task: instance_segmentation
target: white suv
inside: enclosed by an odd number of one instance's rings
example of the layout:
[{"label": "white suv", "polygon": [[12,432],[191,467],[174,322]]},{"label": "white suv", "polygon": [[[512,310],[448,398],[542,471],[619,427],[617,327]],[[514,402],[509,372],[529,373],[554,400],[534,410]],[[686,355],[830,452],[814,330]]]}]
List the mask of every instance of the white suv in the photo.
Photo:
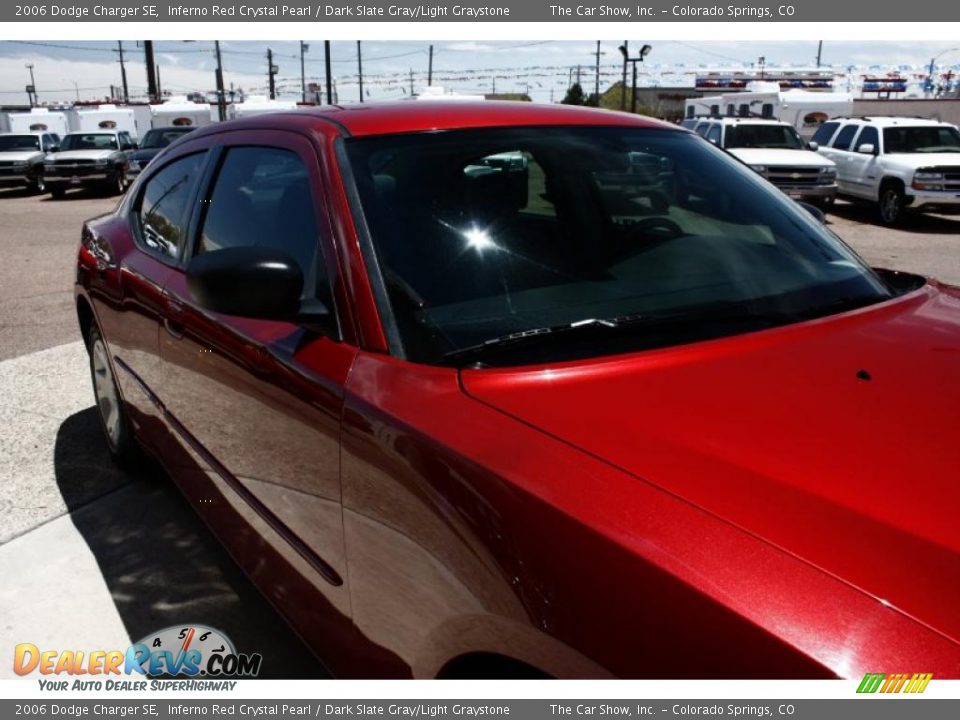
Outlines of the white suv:
[{"label": "white suv", "polygon": [[832,202],[837,192],[837,169],[834,163],[811,149],[790,123],[773,120],[750,118],[725,117],[721,118],[703,118],[694,126],[694,131],[719,147],[723,148],[762,175],[790,197],[810,202],[824,209]]},{"label": "white suv", "polygon": [[877,203],[881,222],[890,225],[901,219],[906,208],[924,211],[960,211],[960,132],[955,126],[934,120],[900,117],[835,118],[820,126],[813,138],[819,145],[819,152],[837,163],[839,193],[848,197]]}]

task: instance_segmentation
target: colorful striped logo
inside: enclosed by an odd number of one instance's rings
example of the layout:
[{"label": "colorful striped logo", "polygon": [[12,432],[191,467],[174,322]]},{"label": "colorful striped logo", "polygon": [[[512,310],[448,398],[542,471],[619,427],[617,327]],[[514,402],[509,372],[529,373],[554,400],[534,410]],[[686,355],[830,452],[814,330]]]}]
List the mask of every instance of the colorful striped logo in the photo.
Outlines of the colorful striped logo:
[{"label": "colorful striped logo", "polygon": [[863,678],[856,692],[861,693],[923,693],[933,676],[932,673],[867,673]]}]

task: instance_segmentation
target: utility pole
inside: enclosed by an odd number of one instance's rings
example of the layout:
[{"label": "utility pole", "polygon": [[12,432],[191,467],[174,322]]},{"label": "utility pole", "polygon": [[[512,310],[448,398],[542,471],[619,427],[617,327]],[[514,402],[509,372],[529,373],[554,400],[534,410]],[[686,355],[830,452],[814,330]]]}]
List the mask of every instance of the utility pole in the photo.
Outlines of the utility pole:
[{"label": "utility pole", "polygon": [[600,51],[601,41],[597,41],[595,53],[591,53],[595,56],[595,106],[600,107],[600,97],[599,88],[600,82],[599,78],[600,72],[600,57],[605,54]]},{"label": "utility pole", "polygon": [[409,78],[410,96],[413,97],[415,92],[414,83],[414,73],[412,68],[410,68],[409,73]]},{"label": "utility pole", "polygon": [[627,73],[627,55],[629,47],[628,42],[625,40],[622,47],[624,48],[624,55],[622,71],[621,93],[620,104],[620,110],[625,112],[626,106],[626,95]]},{"label": "utility pole", "polygon": [[822,39],[818,44],[818,49],[816,59],[816,67],[819,68],[821,67],[821,63],[823,44]]},{"label": "utility pole", "polygon": [[582,88],[581,79],[581,65],[579,64],[577,65],[576,76],[576,84],[581,85]]},{"label": "utility pole", "polygon": [[160,100],[155,77],[153,42],[148,40],[143,42],[148,86],[148,98],[150,102],[157,102]]},{"label": "utility pole", "polygon": [[276,99],[275,76],[278,70],[278,69],[273,62],[273,58],[272,49],[268,48],[267,50],[268,70],[269,98],[272,100]]},{"label": "utility pole", "polygon": [[226,120],[226,112],[224,86],[221,51],[219,41],[215,41],[215,50],[217,66],[216,71],[217,102],[218,106],[218,117],[221,122]]},{"label": "utility pole", "polygon": [[333,104],[332,80],[331,73],[331,48],[330,41],[326,40],[324,43],[325,65],[326,98],[326,102],[329,106]]},{"label": "utility pole", "polygon": [[162,91],[161,82],[160,67],[158,64],[156,67],[156,81],[157,91],[158,97],[162,99],[163,92]]},{"label": "utility pole", "polygon": [[27,89],[28,93],[28,101],[31,107],[35,107],[38,103],[38,100],[35,85],[34,73],[33,70],[35,65],[31,63],[24,66],[29,70],[30,78],[30,84]]},{"label": "utility pole", "polygon": [[306,94],[305,71],[305,53],[309,48],[309,46],[301,40],[300,44],[301,88],[302,102],[306,103]]},{"label": "utility pole", "polygon": [[363,93],[363,81],[362,64],[361,45],[361,41],[357,40],[358,79],[359,91],[359,100],[362,104],[364,100]]},{"label": "utility pole", "polygon": [[434,46],[430,44],[429,49],[428,76],[427,83],[428,86],[432,86],[433,62]]},{"label": "utility pole", "polygon": [[119,62],[121,67],[121,74],[123,93],[123,99],[125,103],[129,103],[129,98],[127,78],[125,70],[125,67],[122,41],[118,41]]}]

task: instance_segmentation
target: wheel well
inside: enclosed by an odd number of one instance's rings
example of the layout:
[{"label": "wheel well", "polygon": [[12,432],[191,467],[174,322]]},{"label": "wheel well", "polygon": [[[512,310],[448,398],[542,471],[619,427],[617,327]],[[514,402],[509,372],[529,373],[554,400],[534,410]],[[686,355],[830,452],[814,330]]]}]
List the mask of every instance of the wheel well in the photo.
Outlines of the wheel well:
[{"label": "wheel well", "polygon": [[90,330],[93,325],[94,321],[93,311],[88,302],[85,298],[81,297],[77,299],[77,311],[78,321],[84,344],[88,346]]},{"label": "wheel well", "polygon": [[536,667],[509,657],[492,653],[478,652],[460,656],[448,662],[436,676],[441,679],[547,679],[552,677]]}]

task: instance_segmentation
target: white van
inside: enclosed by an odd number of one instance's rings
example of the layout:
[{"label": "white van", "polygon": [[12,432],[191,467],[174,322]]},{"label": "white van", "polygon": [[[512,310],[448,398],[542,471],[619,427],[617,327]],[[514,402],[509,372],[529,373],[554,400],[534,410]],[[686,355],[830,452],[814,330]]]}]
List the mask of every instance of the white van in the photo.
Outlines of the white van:
[{"label": "white van", "polygon": [[34,108],[27,112],[7,113],[7,119],[8,131],[15,133],[52,133],[61,137],[67,134],[69,130],[66,113],[57,111],[51,111],[46,108]]},{"label": "white van", "polygon": [[151,128],[172,127],[200,127],[212,123],[211,107],[210,103],[199,103],[188,101],[186,96],[172,96],[163,103],[150,105],[151,121]]},{"label": "white van", "polygon": [[81,132],[91,132],[113,130],[126,132],[135,139],[139,138],[139,134],[134,110],[129,107],[120,107],[114,104],[103,104],[96,108],[90,109],[78,109],[75,114],[76,122],[75,130]]},{"label": "white van", "polygon": [[264,96],[249,96],[242,102],[232,104],[228,109],[228,119],[234,119],[273,112],[295,110],[298,106],[296,101],[290,100],[271,100]]}]

